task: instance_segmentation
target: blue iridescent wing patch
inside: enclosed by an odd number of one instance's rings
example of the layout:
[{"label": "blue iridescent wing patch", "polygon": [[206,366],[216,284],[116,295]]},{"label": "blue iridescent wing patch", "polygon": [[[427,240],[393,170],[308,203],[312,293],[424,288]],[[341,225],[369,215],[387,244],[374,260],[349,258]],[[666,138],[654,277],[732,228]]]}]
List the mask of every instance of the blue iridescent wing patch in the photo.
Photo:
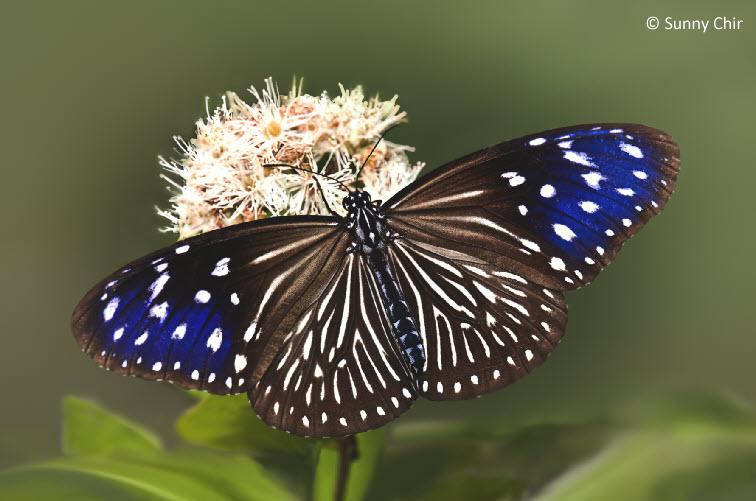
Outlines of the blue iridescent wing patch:
[{"label": "blue iridescent wing patch", "polygon": [[[116,372],[152,379],[171,381],[188,388],[204,389],[216,393],[237,393],[248,389],[252,369],[263,369],[258,359],[274,356],[283,331],[298,315],[299,307],[290,303],[308,286],[307,277],[317,286],[317,271],[327,270],[342,261],[346,243],[332,217],[314,217],[274,218],[261,223],[238,225],[185,240],[127,265],[109,276],[87,294],[73,312],[72,327],[79,344],[102,366]],[[320,286],[325,286],[328,275]]]},{"label": "blue iridescent wing patch", "polygon": [[665,133],[645,126],[628,124],[592,124],[548,131],[507,142],[476,153],[440,168],[387,201],[390,220],[396,229],[408,237],[478,256],[491,263],[521,274],[552,289],[573,289],[589,283],[616,255],[624,241],[635,233],[652,217],[662,210],[674,188],[679,166],[679,148]]}]

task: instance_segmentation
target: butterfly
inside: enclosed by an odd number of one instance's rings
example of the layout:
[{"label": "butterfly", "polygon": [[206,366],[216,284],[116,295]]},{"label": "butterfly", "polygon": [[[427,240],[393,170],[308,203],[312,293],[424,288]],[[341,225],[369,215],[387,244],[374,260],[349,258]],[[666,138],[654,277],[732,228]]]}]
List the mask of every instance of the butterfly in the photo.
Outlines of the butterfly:
[{"label": "butterfly", "polygon": [[99,365],[112,371],[220,394],[246,393],[256,414],[269,425],[302,436],[344,436],[382,426],[406,411],[419,396],[434,400],[466,400],[511,384],[541,364],[564,335],[567,315],[564,293],[588,284],[614,258],[623,243],[663,208],[674,188],[679,168],[679,148],[666,133],[645,126],[628,124],[588,124],[552,130],[498,144],[441,166],[381,203],[360,190],[349,191],[342,202],[347,215],[273,217],[223,228],[187,239],[125,265],[89,291],[73,312],[72,329],[77,342]]}]

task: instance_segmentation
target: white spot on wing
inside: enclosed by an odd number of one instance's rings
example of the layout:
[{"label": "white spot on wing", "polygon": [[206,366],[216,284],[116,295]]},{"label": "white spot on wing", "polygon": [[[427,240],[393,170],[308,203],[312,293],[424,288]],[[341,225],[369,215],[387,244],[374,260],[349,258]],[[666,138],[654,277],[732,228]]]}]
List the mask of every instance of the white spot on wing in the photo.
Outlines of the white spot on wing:
[{"label": "white spot on wing", "polygon": [[643,155],[639,147],[630,144],[624,143],[620,143],[619,148],[624,152],[638,159],[643,158]]},{"label": "white spot on wing", "polygon": [[239,354],[238,353],[235,357],[234,364],[235,371],[238,373],[242,371],[245,368],[247,364],[247,360],[246,356]]},{"label": "white spot on wing", "polygon": [[545,198],[550,198],[554,196],[556,192],[555,188],[551,185],[550,184],[546,184],[541,187],[540,191],[540,195]]},{"label": "white spot on wing", "polygon": [[529,145],[533,146],[537,146],[545,143],[546,141],[546,139],[542,138],[536,138],[534,139],[529,141]]},{"label": "white spot on wing", "polygon": [[515,187],[520,185],[524,183],[526,179],[524,178],[526,177],[520,176],[519,175],[509,179],[509,182],[510,186]]},{"label": "white spot on wing", "polygon": [[578,203],[581,208],[581,209],[588,213],[594,213],[600,208],[599,205],[592,201],[582,201]]},{"label": "white spot on wing", "polygon": [[218,276],[224,276],[228,274],[229,270],[228,265],[230,261],[230,257],[224,257],[217,262],[214,269],[211,273],[211,275]]},{"label": "white spot on wing", "polygon": [[203,304],[207,303],[210,299],[211,298],[211,294],[206,290],[203,289],[196,292],[194,301],[201,304]]},{"label": "white spot on wing", "polygon": [[182,254],[188,251],[190,247],[188,244],[186,244],[181,246],[180,246],[175,249],[175,253],[178,254]]},{"label": "white spot on wing", "polygon": [[166,318],[168,310],[168,303],[166,302],[161,303],[161,304],[153,306],[150,310],[150,316],[158,318],[162,322]]},{"label": "white spot on wing", "polygon": [[215,328],[209,337],[207,343],[207,347],[211,349],[213,352],[217,352],[221,346],[223,337],[222,328]]},{"label": "white spot on wing", "polygon": [[255,322],[252,322],[246,330],[243,338],[245,342],[249,342],[253,337],[254,336],[256,331],[257,325]]},{"label": "white spot on wing", "polygon": [[577,236],[568,226],[562,224],[553,224],[554,231],[558,236],[567,241],[570,241]]},{"label": "white spot on wing", "polygon": [[560,258],[558,257],[552,257],[552,258],[549,263],[551,267],[555,270],[559,271],[563,271],[566,269],[564,261]]},{"label": "white spot on wing", "polygon": [[145,331],[134,341],[134,345],[138,346],[143,344],[147,339],[149,335],[149,331]]},{"label": "white spot on wing", "polygon": [[183,323],[178,326],[177,326],[172,335],[171,338],[180,340],[183,339],[187,329],[187,327],[185,323]]},{"label": "white spot on wing", "polygon": [[592,162],[590,158],[585,152],[565,151],[563,155],[565,159],[566,159],[574,163],[590,167],[596,167],[596,165]]},{"label": "white spot on wing", "polygon": [[106,306],[103,311],[103,317],[106,322],[112,319],[118,307],[120,301],[118,297],[115,297],[110,300]]},{"label": "white spot on wing", "polygon": [[168,273],[163,273],[150,285],[149,289],[151,292],[150,302],[151,301],[156,298],[160,293],[170,277]]},{"label": "white spot on wing", "polygon": [[532,250],[536,252],[540,252],[540,246],[534,242],[531,241],[523,238],[520,240],[523,246]]},{"label": "white spot on wing", "polygon": [[599,172],[595,172],[585,173],[587,174],[582,174],[582,176],[588,185],[592,188],[596,189],[600,189],[600,181],[606,180]]}]

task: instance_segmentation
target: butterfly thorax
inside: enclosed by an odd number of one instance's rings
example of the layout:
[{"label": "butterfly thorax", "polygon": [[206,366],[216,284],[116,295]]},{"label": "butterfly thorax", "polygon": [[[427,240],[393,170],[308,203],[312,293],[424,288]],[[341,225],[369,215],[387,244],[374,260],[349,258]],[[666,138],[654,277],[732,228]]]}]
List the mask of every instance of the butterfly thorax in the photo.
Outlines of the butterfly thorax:
[{"label": "butterfly thorax", "polygon": [[351,239],[350,252],[355,252],[364,256],[376,282],[388,318],[391,323],[394,334],[401,347],[407,362],[415,372],[421,372],[425,362],[425,350],[414,318],[411,313],[394,271],[391,267],[387,258],[387,248],[393,236],[385,222],[385,217],[378,203],[371,201],[370,195],[363,191],[355,191],[346,196],[343,201],[344,208],[348,211],[347,226]]},{"label": "butterfly thorax", "polygon": [[350,251],[355,251],[367,257],[373,256],[376,252],[382,253],[386,250],[390,234],[385,221],[385,217],[378,204],[372,201],[369,193],[362,191],[355,191],[348,194],[343,200],[343,206],[348,212],[346,225],[351,238],[351,246]]}]

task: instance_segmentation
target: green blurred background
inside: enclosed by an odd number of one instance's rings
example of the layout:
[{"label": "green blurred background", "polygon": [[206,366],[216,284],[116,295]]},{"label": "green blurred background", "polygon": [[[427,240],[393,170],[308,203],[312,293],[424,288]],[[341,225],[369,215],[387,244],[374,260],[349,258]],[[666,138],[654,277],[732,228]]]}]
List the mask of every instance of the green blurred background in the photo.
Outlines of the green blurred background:
[{"label": "green blurred background", "polygon": [[[402,421],[490,416],[525,419],[535,416],[571,416],[683,391],[723,391],[756,400],[756,338],[752,321],[754,272],[754,117],[756,113],[756,6],[753,2],[600,2],[594,1],[352,2],[91,2],[5,2],[0,23],[2,62],[2,222],[0,314],[2,321],[0,356],[0,465],[7,466],[58,454],[61,398],[67,394],[86,395],[171,437],[172,420],[191,400],[175,387],[116,376],[101,370],[80,352],[68,329],[70,311],[89,286],[124,262],[171,242],[172,236],[159,233],[155,205],[166,206],[167,194],[155,157],[174,154],[171,135],[192,136],[194,121],[204,114],[204,97],[259,86],[270,75],[286,90],[293,75],[302,76],[309,94],[362,83],[367,94],[397,95],[411,122],[392,133],[394,140],[417,146],[412,158],[434,166],[501,140],[564,125],[603,121],[641,122],[667,131],[681,144],[682,162],[678,188],[664,214],[651,222],[589,288],[569,295],[570,317],[568,335],[545,366],[507,390],[473,401],[457,403],[418,402]],[[740,31],[650,31],[645,20],[650,16],[712,20],[719,15],[744,20]]]}]

